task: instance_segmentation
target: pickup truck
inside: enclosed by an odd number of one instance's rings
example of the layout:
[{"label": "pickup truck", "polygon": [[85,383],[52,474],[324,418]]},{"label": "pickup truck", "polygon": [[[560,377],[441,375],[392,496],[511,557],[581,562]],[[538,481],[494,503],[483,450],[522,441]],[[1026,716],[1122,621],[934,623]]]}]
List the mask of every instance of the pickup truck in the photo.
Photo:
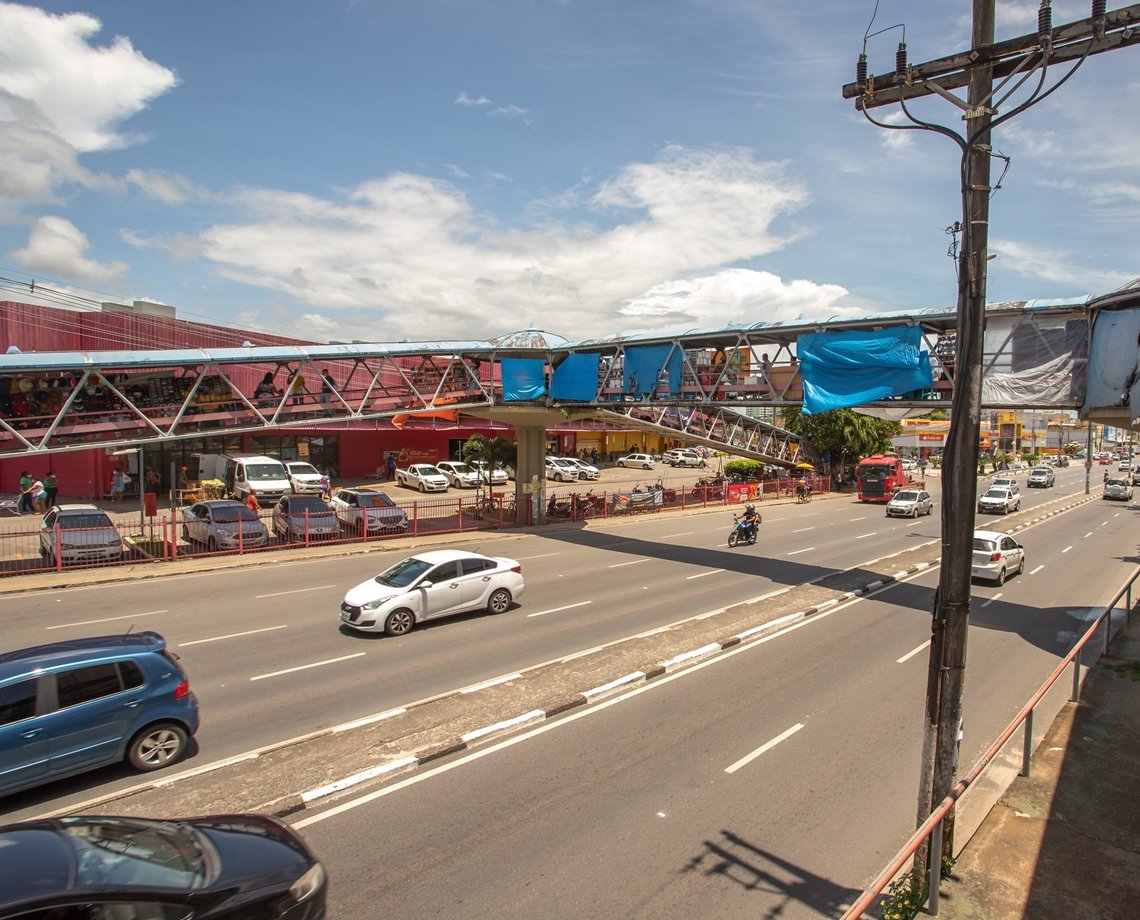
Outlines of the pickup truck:
[{"label": "pickup truck", "polygon": [[395,476],[398,484],[405,487],[417,489],[422,492],[447,492],[449,484],[448,479],[438,468],[431,464],[420,463],[411,465],[405,469],[396,469]]}]

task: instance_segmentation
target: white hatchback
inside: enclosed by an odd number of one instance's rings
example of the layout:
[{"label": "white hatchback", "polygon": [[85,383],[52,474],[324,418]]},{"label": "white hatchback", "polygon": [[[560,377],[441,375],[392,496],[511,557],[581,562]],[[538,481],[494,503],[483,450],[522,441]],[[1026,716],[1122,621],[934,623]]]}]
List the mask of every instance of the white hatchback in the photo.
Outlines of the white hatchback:
[{"label": "white hatchback", "polygon": [[350,629],[365,632],[384,632],[390,635],[404,635],[420,622],[483,608],[491,613],[503,613],[523,594],[524,586],[521,564],[512,559],[456,550],[437,550],[420,553],[405,559],[348,591],[340,607],[340,623]]},{"label": "white hatchback", "polygon": [[651,455],[642,453],[633,453],[618,458],[615,464],[619,467],[639,467],[648,470],[654,469],[655,465],[655,460]]},{"label": "white hatchback", "polygon": [[1025,564],[1024,548],[1009,535],[998,532],[976,530],[973,537],[972,568],[972,577],[993,581],[1000,585],[1004,584],[1008,575],[1023,573]]}]

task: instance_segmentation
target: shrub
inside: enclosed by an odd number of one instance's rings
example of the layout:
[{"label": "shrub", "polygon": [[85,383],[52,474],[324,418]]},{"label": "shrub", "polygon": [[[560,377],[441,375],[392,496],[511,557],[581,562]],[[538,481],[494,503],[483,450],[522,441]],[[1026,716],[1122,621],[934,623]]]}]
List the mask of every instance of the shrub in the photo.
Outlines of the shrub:
[{"label": "shrub", "polygon": [[729,481],[740,482],[758,481],[762,475],[764,465],[762,462],[748,459],[736,459],[725,463],[723,470],[725,476]]}]

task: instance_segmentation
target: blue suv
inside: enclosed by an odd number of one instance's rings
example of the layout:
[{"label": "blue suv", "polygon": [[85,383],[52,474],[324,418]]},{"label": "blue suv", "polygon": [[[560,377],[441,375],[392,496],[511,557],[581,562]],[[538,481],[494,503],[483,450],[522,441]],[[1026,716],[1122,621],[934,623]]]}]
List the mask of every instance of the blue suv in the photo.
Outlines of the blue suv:
[{"label": "blue suv", "polygon": [[124,760],[141,772],[166,767],[180,759],[199,724],[198,704],[176,656],[167,650],[165,638],[154,632],[77,639],[0,654],[0,796]]}]

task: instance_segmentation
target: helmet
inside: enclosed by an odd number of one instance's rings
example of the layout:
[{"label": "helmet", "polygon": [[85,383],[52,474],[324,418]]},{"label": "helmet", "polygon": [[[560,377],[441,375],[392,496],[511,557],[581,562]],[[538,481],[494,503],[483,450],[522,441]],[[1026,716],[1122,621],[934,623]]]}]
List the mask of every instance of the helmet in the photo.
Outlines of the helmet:
[{"label": "helmet", "polygon": [[755,507],[753,504],[749,503],[745,505],[745,510],[751,512],[755,511]]}]

